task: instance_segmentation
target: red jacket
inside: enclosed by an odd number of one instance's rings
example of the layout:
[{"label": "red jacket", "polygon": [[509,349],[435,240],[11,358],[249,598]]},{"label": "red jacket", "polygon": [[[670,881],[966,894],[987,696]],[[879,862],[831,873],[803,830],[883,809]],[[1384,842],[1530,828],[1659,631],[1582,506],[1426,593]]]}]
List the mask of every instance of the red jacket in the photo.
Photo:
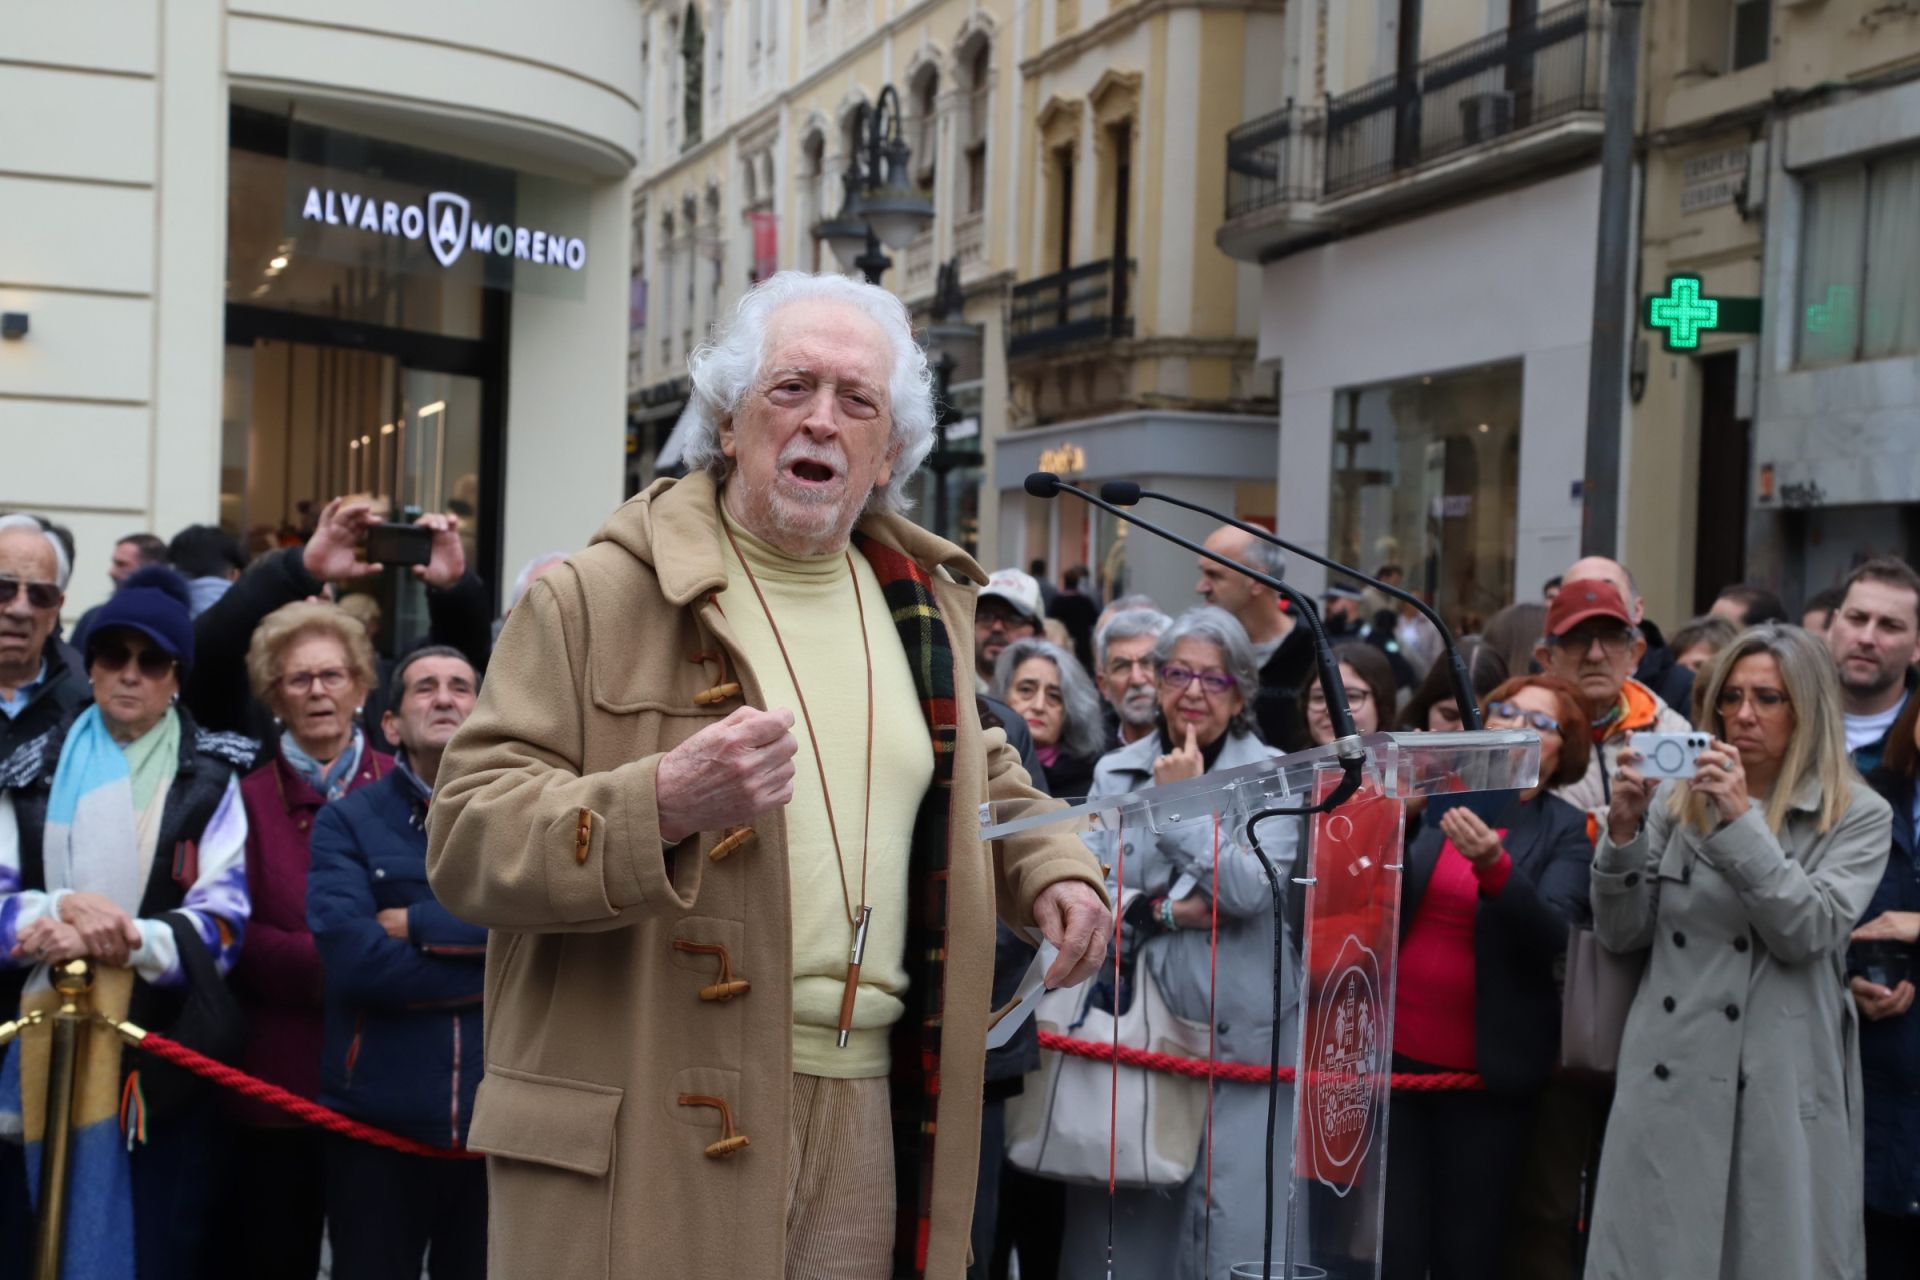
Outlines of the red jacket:
[{"label": "red jacket", "polygon": [[[323,1038],[323,973],[318,951],[307,924],[307,883],[311,826],[323,803],[320,794],[278,757],[250,773],[240,784],[248,819],[246,874],[252,912],[231,980],[249,1021],[249,1043],[241,1067],[248,1072],[309,1099],[318,1096]],[[368,747],[348,790],[354,792],[394,769],[392,757]],[[298,1123],[267,1104],[235,1098],[235,1114],[245,1123],[272,1125]]]}]

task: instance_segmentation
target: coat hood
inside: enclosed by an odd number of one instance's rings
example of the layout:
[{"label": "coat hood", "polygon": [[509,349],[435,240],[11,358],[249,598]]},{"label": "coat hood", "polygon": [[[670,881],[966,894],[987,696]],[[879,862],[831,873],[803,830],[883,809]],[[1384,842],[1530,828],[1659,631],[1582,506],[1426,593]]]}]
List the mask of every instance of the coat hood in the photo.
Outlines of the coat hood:
[{"label": "coat hood", "polygon": [[[661,479],[621,506],[591,538],[589,544],[612,543],[653,567],[664,596],[677,607],[724,586],[726,581],[717,501],[719,489],[710,475],[701,470],[681,479]],[[930,572],[943,567],[958,581],[985,584],[988,576],[971,555],[904,518],[890,513],[867,513],[856,522],[855,531],[903,552]],[[656,556],[655,547],[672,547],[672,555],[663,559]]]}]

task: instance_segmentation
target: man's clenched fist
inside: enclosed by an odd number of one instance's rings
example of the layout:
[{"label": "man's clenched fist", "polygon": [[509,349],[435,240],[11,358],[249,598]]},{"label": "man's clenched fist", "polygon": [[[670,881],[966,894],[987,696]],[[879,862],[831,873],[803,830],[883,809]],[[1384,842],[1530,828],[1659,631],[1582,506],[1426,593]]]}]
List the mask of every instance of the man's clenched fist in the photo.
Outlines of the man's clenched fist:
[{"label": "man's clenched fist", "polygon": [[766,711],[744,706],[725,719],[702,730],[668,752],[658,766],[655,792],[662,843],[675,845],[694,833],[744,826],[760,814],[783,806],[792,799],[797,742],[791,731],[795,716],[786,709]]}]

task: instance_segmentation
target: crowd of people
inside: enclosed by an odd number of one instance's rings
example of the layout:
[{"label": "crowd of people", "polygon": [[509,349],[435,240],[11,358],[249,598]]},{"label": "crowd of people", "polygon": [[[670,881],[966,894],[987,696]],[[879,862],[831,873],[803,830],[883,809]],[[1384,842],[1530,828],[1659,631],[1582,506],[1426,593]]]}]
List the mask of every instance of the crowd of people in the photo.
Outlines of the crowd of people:
[{"label": "crowd of people", "polygon": [[[1740,584],[1665,639],[1624,565],[1589,557],[1461,642],[1485,726],[1538,733],[1539,782],[1494,809],[1408,805],[1392,1062],[1397,1072],[1478,1072],[1484,1091],[1394,1094],[1381,1271],[1390,1280],[1454,1277],[1863,1276],[1907,1275],[1920,1251],[1920,1041],[1912,957],[1920,940],[1920,700],[1914,697],[1920,578],[1903,560],[1870,558],[1794,616],[1771,591]],[[78,550],[62,527],[29,514],[0,516],[0,941],[6,1013],[50,1008],[53,967],[90,959],[98,1006],[368,1124],[450,1152],[466,1146],[480,1082],[486,929],[449,910],[428,880],[428,818],[447,749],[476,707],[495,638],[491,604],[450,517],[427,515],[426,635],[375,645],[373,592],[398,576],[362,558],[373,504],[342,498],[323,508],[303,540],[247,560],[217,528],[124,538],[109,550],[114,592],[67,631],[60,624]],[[488,1182],[482,1163],[405,1154],[330,1136],[137,1055],[94,1046],[80,1064],[81,1195],[92,1215],[75,1257],[133,1257],[138,1277],[314,1277],[326,1242],[339,1277],[481,1276],[487,1267]],[[993,572],[974,602],[975,711],[1020,754],[1032,784],[1059,799],[1113,797],[1334,741],[1308,626],[1270,588],[1202,559],[1193,602],[1100,597],[1086,569]],[[987,1059],[971,1276],[1107,1275],[1106,1236],[1115,1231],[1119,1275],[1214,1279],[1261,1244],[1264,1088],[1221,1082],[1212,1101],[1209,1176],[1155,1189],[1054,1182],[1006,1162],[1006,1105],[1040,1062],[1032,1026]],[[1216,860],[1204,833],[1132,833],[1118,947],[1179,1017],[1214,1026],[1219,1059],[1259,1065],[1297,1033],[1290,1001],[1275,1024],[1267,977],[1278,925],[1270,883],[1247,859]],[[1355,729],[1446,732],[1465,720],[1433,629],[1383,593],[1331,587],[1321,608]],[[1613,954],[1645,958],[1610,1085],[1560,1070],[1561,987],[1570,931],[1585,927]],[[0,1222],[16,1241],[32,1238],[44,1087],[16,1045],[0,1073]],[[1635,733],[1704,733],[1692,778],[1646,777]],[[1285,555],[1241,530],[1219,529],[1208,550],[1278,578]],[[698,998],[721,1003],[748,989],[723,948],[675,946],[714,981]],[[784,560],[728,525],[735,556],[785,601]],[[790,621],[805,677],[825,688],[835,656]],[[995,1003],[1026,966],[1026,945],[1002,925]],[[842,939],[823,940],[822,999],[838,1006]],[[890,725],[878,756],[905,758],[910,734]],[[1269,852],[1295,860],[1304,829],[1288,825]],[[515,583],[516,599],[560,557],[541,557]],[[25,1275],[26,1250],[11,1251],[0,1276]],[[580,816],[579,861],[599,846]]]},{"label": "crowd of people", "polygon": [[[1466,806],[1407,818],[1394,1048],[1397,1072],[1477,1071],[1486,1090],[1393,1095],[1382,1274],[1392,1280],[1453,1276],[1908,1275],[1920,1233],[1920,1024],[1911,1017],[1920,910],[1914,830],[1920,825],[1920,699],[1913,698],[1920,577],[1901,559],[1868,559],[1794,617],[1772,591],[1742,583],[1665,639],[1623,564],[1589,557],[1549,583],[1542,601],[1513,603],[1459,642],[1485,725],[1540,735],[1540,781],[1486,821]],[[1266,588],[1202,559],[1194,606],[1173,616],[1141,596],[1115,599],[1096,618],[1088,667],[1076,670],[1073,637],[1033,576],[1010,568],[991,575],[978,616],[978,687],[1025,718],[1055,796],[1110,795],[1329,742],[1335,736],[1305,626]],[[1215,1052],[1227,1062],[1264,1063],[1270,1034],[1294,1035],[1290,1005],[1274,1028],[1260,960],[1272,945],[1265,879],[1218,883],[1187,832],[1127,843],[1128,875],[1150,906],[1117,943],[1146,964],[1175,1015],[1220,1026]],[[1260,1125],[1235,1111],[1246,1085],[1217,1085],[1212,1204],[1200,1186],[1118,1191],[1113,1215],[1127,1274],[1196,1276],[1203,1226],[1216,1261],[1257,1252]],[[1432,629],[1389,599],[1335,588],[1322,609],[1357,730],[1455,731],[1463,720]],[[1009,1165],[977,1211],[1000,1217],[977,1273],[1000,1278],[1016,1248],[1022,1277],[1101,1273],[1109,1207],[1105,1186],[1046,1187]],[[1572,929],[1590,927],[1607,950],[1645,960],[1612,1083],[1560,1070],[1564,960]],[[1698,730],[1710,736],[1692,779],[1657,784],[1640,774],[1633,734]],[[1223,527],[1206,546],[1263,574],[1284,575],[1284,555],[1241,531]]]}]

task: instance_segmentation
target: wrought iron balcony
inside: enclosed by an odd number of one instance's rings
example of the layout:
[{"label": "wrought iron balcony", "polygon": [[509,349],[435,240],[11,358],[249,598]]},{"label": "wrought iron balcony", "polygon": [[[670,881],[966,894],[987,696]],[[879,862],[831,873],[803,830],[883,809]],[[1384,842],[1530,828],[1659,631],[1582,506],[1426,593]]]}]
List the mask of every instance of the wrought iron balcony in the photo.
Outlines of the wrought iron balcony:
[{"label": "wrought iron balcony", "polygon": [[1045,354],[1071,345],[1130,337],[1134,330],[1131,303],[1135,261],[1106,259],[1014,285],[1011,294],[1008,352],[1010,359]]},{"label": "wrought iron balcony", "polygon": [[1383,79],[1328,100],[1324,195],[1329,199],[1388,180],[1403,172],[1580,111],[1601,111],[1601,23],[1587,0],[1574,0],[1420,64],[1412,77]]},{"label": "wrought iron balcony", "polygon": [[1302,126],[1306,123],[1302,111],[1291,105],[1235,127],[1227,137],[1226,218],[1231,219],[1277,204],[1317,197],[1308,167],[1311,158],[1304,149],[1313,138]]}]

